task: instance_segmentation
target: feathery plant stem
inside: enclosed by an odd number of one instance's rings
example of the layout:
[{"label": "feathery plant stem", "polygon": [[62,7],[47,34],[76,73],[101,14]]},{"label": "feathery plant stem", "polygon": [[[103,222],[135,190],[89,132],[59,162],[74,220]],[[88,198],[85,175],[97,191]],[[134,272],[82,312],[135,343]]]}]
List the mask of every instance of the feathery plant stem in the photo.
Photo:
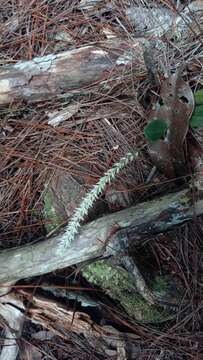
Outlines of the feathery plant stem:
[{"label": "feathery plant stem", "polygon": [[134,152],[130,152],[126,153],[124,157],[120,158],[118,162],[116,163],[108,170],[106,172],[93,187],[84,197],[79,206],[75,211],[68,225],[64,234],[63,235],[62,240],[65,246],[69,246],[78,232],[81,222],[88,213],[89,210],[93,205],[96,200],[103,191],[106,185],[112,182],[118,173],[130,162],[134,160],[138,157],[139,153],[138,151]]}]

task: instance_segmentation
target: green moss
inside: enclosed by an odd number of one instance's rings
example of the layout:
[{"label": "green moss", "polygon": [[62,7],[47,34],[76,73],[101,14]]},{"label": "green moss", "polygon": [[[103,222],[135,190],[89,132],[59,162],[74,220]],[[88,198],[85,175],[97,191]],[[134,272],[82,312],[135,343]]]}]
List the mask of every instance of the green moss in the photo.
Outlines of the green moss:
[{"label": "green moss", "polygon": [[[148,304],[136,291],[136,289],[133,283],[130,279],[126,270],[118,266],[112,265],[105,261],[99,261],[87,266],[83,271],[84,277],[91,283],[100,287],[114,300],[120,303],[130,317],[132,317],[140,321],[147,322],[158,322],[163,321],[170,315],[164,310],[156,306]],[[158,288],[163,285],[160,280],[156,282],[156,287]]]},{"label": "green moss", "polygon": [[57,214],[53,205],[53,201],[51,193],[48,190],[44,192],[43,203],[44,201],[44,215],[46,220],[46,224],[45,225],[48,232],[49,232],[57,228],[60,223],[60,220]]},{"label": "green moss", "polygon": [[162,276],[156,276],[153,280],[152,285],[151,283],[153,291],[158,293],[162,294],[166,292],[168,287],[166,279]]}]

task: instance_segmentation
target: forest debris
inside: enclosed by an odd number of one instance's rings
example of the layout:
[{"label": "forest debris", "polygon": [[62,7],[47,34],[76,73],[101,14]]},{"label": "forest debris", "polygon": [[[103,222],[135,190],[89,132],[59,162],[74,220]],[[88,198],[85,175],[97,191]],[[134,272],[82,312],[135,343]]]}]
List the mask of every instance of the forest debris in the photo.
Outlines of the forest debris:
[{"label": "forest debris", "polygon": [[55,44],[53,44],[52,50],[53,52],[57,52],[64,51],[64,47],[66,50],[75,48],[75,39],[71,36],[69,32],[62,29],[56,29],[56,32],[52,34],[50,34],[50,41],[53,42],[54,40]]},{"label": "forest debris", "polygon": [[53,338],[55,336],[54,332],[45,330],[42,330],[37,332],[33,334],[32,333],[32,338],[38,340],[44,341],[45,340],[49,340]]},{"label": "forest debris", "polygon": [[28,314],[32,322],[40,324],[47,329],[55,332],[61,327],[73,332],[87,334],[95,336],[100,336],[102,331],[99,326],[95,325],[88,314],[80,312],[75,312],[75,314],[73,310],[67,310],[65,306],[59,302],[55,300],[51,300],[39,295],[33,295],[21,289],[21,293],[31,301]]},{"label": "forest debris", "polygon": [[[78,177],[76,178],[64,171],[59,170],[55,172],[50,181],[47,185],[43,195],[44,203],[44,212],[46,220],[47,220],[46,225],[47,230],[52,230],[56,228],[61,224],[66,223],[73,213],[74,209],[78,207],[86,193],[86,191],[82,177]],[[96,217],[104,207],[103,202],[98,200],[96,204],[91,208],[88,214],[88,218]]]},{"label": "forest debris", "polygon": [[[130,242],[136,238],[138,242],[142,242],[148,234],[152,235],[170,229],[176,225],[192,219],[194,215],[194,205],[191,201],[191,193],[186,189],[178,192],[166,195],[154,200],[145,202],[129,208],[104,216],[81,227],[79,234],[74,239],[70,247],[65,247],[62,239],[64,239],[64,233],[59,234],[43,241],[26,246],[22,246],[0,252],[0,283],[4,283],[51,272],[51,271],[80,263],[89,259],[94,259],[103,255],[117,255],[124,248],[128,248]],[[195,212],[196,216],[203,214],[203,201],[200,197],[195,204]],[[112,230],[115,226],[115,231]]]},{"label": "forest debris", "polygon": [[155,165],[156,169],[158,169],[168,178],[175,178],[175,173],[172,160],[171,161],[170,149],[169,144],[163,140],[159,140],[149,145],[149,153],[153,163]]},{"label": "forest debris", "polygon": [[169,34],[169,37],[175,37],[179,38],[185,35],[185,30],[189,27],[191,32],[194,27],[195,29],[194,31],[196,35],[200,33],[201,29],[196,26],[194,19],[194,14],[201,17],[202,15],[203,6],[202,1],[193,1],[182,10],[180,10],[175,8],[172,10],[166,7],[160,6],[149,7],[143,6],[132,6],[127,9],[126,15],[131,23],[135,30],[138,35],[146,36],[161,37],[164,35]]},{"label": "forest debris", "polygon": [[151,35],[159,37],[168,31],[172,25],[177,15],[169,9],[164,7],[152,7],[152,8],[144,6],[132,6],[126,10],[126,15],[133,26],[137,34],[141,36],[146,35]]},{"label": "forest debris", "polygon": [[83,307],[97,307],[99,306],[99,302],[98,301],[94,301],[93,299],[89,297],[87,293],[78,290],[77,292],[76,290],[72,291],[68,289],[64,288],[59,288],[55,285],[53,283],[53,286],[49,284],[45,283],[42,283],[41,288],[48,293],[50,293],[56,297],[61,298],[63,298],[69,301],[70,300],[74,300],[79,303]]},{"label": "forest debris", "polygon": [[[202,10],[202,1],[194,1],[182,9],[165,7],[163,6],[145,6],[136,4],[132,4],[129,6],[127,6],[122,9],[128,21],[132,26],[136,36],[143,36],[147,37],[151,36],[159,38],[166,34],[170,37],[181,37],[184,33],[187,26],[192,24],[194,19],[194,12],[197,16]],[[115,10],[115,4],[110,3],[110,2],[104,5],[101,1],[91,0],[86,0],[81,2],[77,9],[88,11],[89,15],[93,15],[100,16],[106,11],[111,11]],[[122,26],[119,19],[117,18],[120,26]],[[197,34],[199,33],[200,29],[195,29],[197,30]]]},{"label": "forest debris", "polygon": [[19,16],[15,14],[11,17],[5,22],[0,26],[0,39],[1,41],[5,39],[5,37],[9,36],[12,32],[15,32],[18,28],[20,24],[19,17]]},{"label": "forest debris", "polygon": [[48,122],[48,124],[54,127],[58,126],[60,123],[66,120],[67,120],[77,113],[80,107],[80,105],[78,104],[71,104],[64,108],[63,110],[51,112],[48,112],[47,115],[49,119]]},{"label": "forest debris", "polygon": [[[192,91],[187,83],[181,79],[179,71],[164,80],[161,85],[160,97],[159,101],[156,105],[156,109],[152,111],[150,117],[151,121],[161,121],[168,127],[165,136],[160,136],[160,139],[151,139],[149,146],[149,152],[153,162],[167,177],[172,178],[184,175],[186,170],[185,166],[184,145],[185,139],[189,126],[189,120],[192,114],[194,107],[194,99]],[[148,128],[150,126],[149,122]]]},{"label": "forest debris", "polygon": [[122,71],[133,66],[135,69],[144,70],[145,68],[143,57],[143,51],[142,47],[143,39],[137,39],[133,41],[121,41],[123,40],[101,42],[94,45],[86,46],[76,49],[34,58],[29,61],[20,61],[13,65],[3,66],[0,69],[0,104],[8,104],[14,101],[23,100],[30,102],[41,101],[47,99],[55,98],[59,95],[64,93],[77,91],[81,92],[82,89],[99,82],[106,80],[110,81],[109,74],[114,74],[112,73],[119,69],[119,76],[122,77]]},{"label": "forest debris", "polygon": [[110,29],[108,27],[104,27],[103,30],[103,32],[108,40],[112,39],[117,37],[116,33],[115,33]]},{"label": "forest debris", "polygon": [[95,5],[96,5],[100,2],[102,1],[100,0],[80,0],[80,2],[78,6],[78,9],[87,10],[89,10],[94,9]]},{"label": "forest debris", "polygon": [[[29,301],[29,306],[24,315],[20,310],[23,306],[20,300],[17,305],[14,293],[8,297],[1,298],[2,302],[10,301],[6,309],[6,318],[14,316],[10,324],[12,332],[12,340],[20,335],[18,331],[16,319],[13,312],[17,314],[20,312],[20,318],[27,319],[35,324],[42,326],[44,330],[39,331],[36,333],[32,334],[32,339],[43,341],[50,340],[57,336],[66,341],[71,338],[71,333],[75,333],[84,336],[91,346],[98,345],[100,346],[100,351],[108,353],[109,349],[118,351],[122,346],[123,350],[128,346],[127,340],[132,340],[139,339],[139,336],[132,334],[125,333],[125,335],[111,326],[103,326],[98,324],[86,313],[73,310],[68,310],[66,306],[55,300],[51,300],[36,293],[32,293],[22,289],[18,291],[22,299]],[[27,360],[30,355],[30,359],[36,360],[41,359],[40,354],[40,350],[31,343],[25,341],[23,344],[22,358]],[[15,357],[9,354],[16,354],[10,350],[14,348],[11,344],[10,346],[11,340],[7,340],[8,345],[4,351],[4,347],[0,356],[0,360],[15,360]],[[12,307],[12,304],[16,304],[20,309]],[[0,314],[2,309],[0,303]],[[15,335],[12,331],[16,330]],[[5,310],[3,314],[5,316]],[[5,355],[9,357],[3,357]]]},{"label": "forest debris", "polygon": [[5,333],[5,338],[2,350],[0,356],[0,360],[16,360],[18,353],[19,349],[18,345],[17,340],[21,334],[25,317],[23,312],[24,310],[24,306],[22,302],[18,299],[10,295],[0,296],[0,316],[3,317],[6,330]]},{"label": "forest debris", "polygon": [[[59,125],[62,122],[66,120],[70,120],[64,125],[68,128],[73,128],[84,123],[84,122],[88,122],[96,120],[101,120],[107,122],[106,118],[118,118],[118,116],[124,118],[132,114],[132,109],[134,109],[142,114],[143,114],[143,110],[141,106],[137,107],[139,106],[135,103],[134,99],[126,99],[124,103],[120,104],[120,103],[105,104],[105,107],[101,106],[94,106],[94,112],[91,107],[86,109],[83,109],[81,104],[77,103],[68,105],[67,107],[61,110],[51,111],[53,112],[47,112],[47,116],[49,117],[48,124],[55,126]],[[70,118],[74,115],[77,115],[72,119]],[[80,107],[81,111],[79,113]],[[118,130],[117,133],[118,136]]]},{"label": "forest debris", "polygon": [[199,199],[202,196],[203,192],[203,139],[202,141],[203,135],[203,131],[201,128],[199,131],[193,134],[191,140],[189,150],[191,163],[194,170],[193,186],[194,185],[195,186],[195,190],[197,191],[196,195]]},{"label": "forest debris", "polygon": [[131,205],[132,205],[132,197],[131,197],[129,192],[125,188],[121,189],[122,188],[118,189],[116,187],[112,185],[110,188],[105,191],[105,199],[107,202],[110,209],[112,208],[113,209],[125,208]]},{"label": "forest debris", "polygon": [[64,42],[67,43],[71,43],[71,44],[73,43],[73,39],[69,33],[67,31],[61,30],[62,31],[58,31],[54,36],[54,40],[63,42],[64,44]]},{"label": "forest debris", "polygon": [[54,300],[50,300],[37,294],[32,294],[20,289],[20,293],[29,300],[30,306],[26,316],[36,324],[38,324],[49,330],[48,332],[57,335],[66,340],[65,330],[79,334],[83,334],[87,340],[91,345],[99,342],[103,351],[107,352],[110,343],[112,348],[116,348],[120,345],[126,346],[126,342],[128,338],[136,338],[138,337],[132,334],[126,334],[123,338],[123,334],[112,327],[102,326],[93,321],[87,313],[71,310],[67,310],[63,304]]},{"label": "forest debris", "polygon": [[26,342],[23,343],[23,348],[20,355],[20,359],[23,360],[43,360],[44,356],[41,351],[37,349],[37,347],[30,343]]},{"label": "forest debris", "polygon": [[104,260],[100,260],[86,266],[82,271],[83,276],[92,284],[101,287],[111,298],[120,303],[120,304],[125,310],[129,316],[134,318],[137,320],[145,322],[152,322],[156,323],[164,320],[169,316],[168,312],[156,306],[156,301],[152,291],[147,287],[144,279],[134,263],[126,256],[121,255],[121,262],[126,268],[114,264],[109,261]]},{"label": "forest debris", "polygon": [[47,185],[43,195],[44,203],[44,213],[47,220],[47,224],[46,225],[47,229],[52,230],[65,221],[71,216],[76,206],[78,206],[81,200],[85,193],[85,189],[80,182],[80,179],[76,179],[72,176],[63,171],[57,170],[51,180]]}]

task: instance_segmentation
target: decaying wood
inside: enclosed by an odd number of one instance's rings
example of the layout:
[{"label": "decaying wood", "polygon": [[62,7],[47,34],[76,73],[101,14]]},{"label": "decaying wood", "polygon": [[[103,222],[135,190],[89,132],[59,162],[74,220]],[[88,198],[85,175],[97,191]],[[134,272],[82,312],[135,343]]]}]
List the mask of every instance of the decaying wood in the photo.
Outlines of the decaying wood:
[{"label": "decaying wood", "polygon": [[[38,294],[24,290],[19,290],[17,299],[15,292],[12,292],[9,296],[1,297],[0,310],[6,317],[6,319],[10,318],[13,320],[10,324],[15,330],[19,323],[22,330],[22,323],[19,319],[27,319],[35,324],[41,325],[43,328],[48,330],[52,337],[57,335],[66,341],[71,337],[71,333],[75,332],[80,335],[82,334],[93,348],[97,348],[102,353],[107,353],[110,349],[115,352],[118,351],[122,347],[124,352],[128,345],[128,341],[135,341],[139,339],[139,336],[128,333],[123,334],[111,326],[99,325],[86,313],[69,309],[57,300],[51,300]],[[14,357],[4,357],[4,347],[0,355],[0,359],[5,360],[14,360]],[[26,299],[29,303],[29,306],[25,313],[22,299]],[[26,353],[29,353],[31,349],[28,348]],[[16,331],[16,336],[20,335]],[[9,306],[11,310],[9,313]],[[33,337],[38,334],[37,332]],[[12,319],[12,315],[15,317]]]},{"label": "decaying wood", "polygon": [[[123,41],[118,39],[110,40],[68,51],[35,58],[30,61],[20,61],[13,65],[3,66],[0,70],[0,105],[20,100],[33,101],[40,101],[54,97],[61,94],[85,88],[90,85],[108,79],[110,74],[117,69],[120,71],[126,66],[134,69],[138,67],[145,71],[142,46],[144,39],[141,37],[130,41]],[[145,36],[148,30],[154,36],[159,36],[171,29],[174,33],[174,14],[178,33],[185,31],[185,18],[182,17],[186,15],[189,25],[192,21],[192,14],[190,19],[188,14],[197,13],[201,13],[202,9],[201,1],[195,1],[179,16],[175,13],[165,8],[159,9],[155,8],[151,9],[140,7],[133,7],[128,9],[126,13],[127,16],[137,32]],[[12,31],[18,27],[18,19],[12,18],[12,25],[10,20],[6,23],[6,30]]]},{"label": "decaying wood", "polygon": [[6,327],[5,334],[5,338],[2,350],[0,354],[0,360],[16,360],[18,353],[19,349],[17,341],[22,332],[24,320],[24,316],[23,312],[24,310],[24,306],[22,302],[18,300],[15,296],[6,295],[0,298],[0,316],[4,319],[5,329]]},{"label": "decaying wood", "polygon": [[124,334],[112,327],[113,326],[99,325],[93,321],[89,315],[83,312],[69,310],[62,304],[55,300],[50,301],[44,297],[21,290],[20,293],[29,300],[30,307],[27,315],[33,322],[43,326],[43,327],[48,329],[65,340],[67,340],[67,336],[64,331],[60,331],[61,329],[77,333],[78,334],[83,334],[86,339],[93,348],[97,348],[102,353],[108,353],[110,347],[112,354],[122,349],[123,349],[124,353],[128,345],[128,341],[136,341],[140,337],[133,334],[127,333]]},{"label": "decaying wood", "polygon": [[119,70],[119,76],[122,76],[122,72],[125,67],[137,67],[145,69],[142,46],[143,39],[141,37],[133,42],[119,41],[114,42],[109,41],[89,46],[85,46],[77,49],[56,54],[51,54],[46,56],[35,58],[30,61],[20,61],[13,65],[4,66],[0,70],[0,104],[7,104],[14,101],[20,101],[24,100],[30,102],[53,98],[61,94],[83,89],[95,83],[107,80],[113,71]]},{"label": "decaying wood", "polygon": [[29,301],[30,306],[27,312],[27,316],[35,323],[40,324],[50,330],[56,331],[62,328],[78,333],[82,333],[85,335],[99,336],[105,333],[101,327],[95,323],[95,325],[88,314],[80,312],[75,312],[72,310],[67,309],[67,307],[57,301],[48,299],[44,297],[21,290],[21,294],[25,296]]},{"label": "decaying wood", "polygon": [[[169,32],[174,34],[175,33],[180,36],[189,29],[193,29],[195,21],[194,20],[194,13],[196,17],[201,14],[203,7],[202,0],[197,0],[192,2],[183,8],[180,4],[168,6],[168,7],[152,5],[150,7],[144,6],[141,3],[138,5],[131,3],[128,7],[126,3],[122,8],[123,13],[125,17],[131,25],[136,35],[148,36],[159,37]],[[108,2],[104,4],[104,2],[99,0],[91,1],[86,0],[79,2],[78,9],[88,13],[91,16],[102,16],[103,13],[110,11],[115,11],[117,14],[117,3]],[[117,16],[116,20],[121,27],[127,32],[124,25],[119,20]]]},{"label": "decaying wood", "polygon": [[115,254],[122,250],[129,245],[129,240],[135,239],[140,242],[148,235],[159,233],[191,219],[195,216],[203,214],[203,200],[199,199],[194,205],[191,199],[191,193],[188,189],[167,195],[155,200],[142,203],[138,205],[100,218],[81,227],[81,231],[75,238],[70,247],[66,248],[61,240],[62,235],[58,235],[38,243],[33,244],[4,251],[0,253],[0,283],[3,284],[12,281],[16,281],[25,278],[47,273],[59,269],[80,263],[87,260],[96,258],[103,255]]}]

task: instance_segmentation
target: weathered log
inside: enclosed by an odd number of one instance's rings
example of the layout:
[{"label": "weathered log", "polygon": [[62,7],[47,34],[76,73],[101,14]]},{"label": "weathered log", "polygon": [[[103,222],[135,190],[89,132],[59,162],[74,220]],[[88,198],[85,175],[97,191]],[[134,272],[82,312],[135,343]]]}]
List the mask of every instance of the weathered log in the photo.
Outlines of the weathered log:
[{"label": "weathered log", "polygon": [[141,37],[133,42],[119,41],[109,41],[89,46],[85,46],[77,49],[56,54],[51,54],[46,56],[35,58],[30,61],[19,61],[18,63],[2,67],[0,70],[0,104],[7,104],[13,101],[24,100],[30,102],[53,98],[57,95],[81,89],[93,84],[109,78],[113,71],[117,70],[121,71],[126,65],[129,69],[139,67],[145,70],[142,45],[143,40]]},{"label": "weathered log", "polygon": [[198,200],[194,205],[191,199],[191,192],[187,189],[161,197],[161,198],[145,202],[138,205],[100,218],[81,227],[80,233],[76,236],[69,248],[64,247],[64,242],[61,241],[63,235],[58,235],[38,243],[33,244],[4,251],[0,253],[0,283],[3,284],[12,281],[16,281],[21,279],[46,273],[80,263],[89,259],[94,259],[104,254],[112,254],[120,251],[123,246],[128,246],[130,236],[137,239],[141,242],[146,236],[158,233],[170,229],[176,225],[192,219],[194,214],[197,215],[203,214],[203,200]]}]

